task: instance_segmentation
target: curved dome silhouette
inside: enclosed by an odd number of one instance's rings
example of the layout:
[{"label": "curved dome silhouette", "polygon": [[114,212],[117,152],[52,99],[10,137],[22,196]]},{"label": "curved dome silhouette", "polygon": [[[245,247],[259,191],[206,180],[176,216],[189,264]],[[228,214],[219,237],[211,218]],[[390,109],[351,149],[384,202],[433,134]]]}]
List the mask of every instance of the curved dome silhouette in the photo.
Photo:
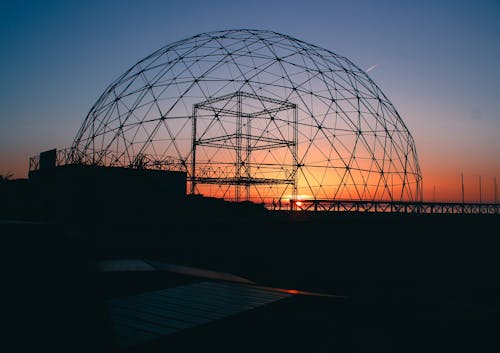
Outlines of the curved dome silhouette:
[{"label": "curved dome silhouette", "polygon": [[416,201],[420,199],[421,176],[414,139],[393,105],[366,73],[348,59],[323,48],[272,31],[243,29],[203,33],[165,46],[135,64],[108,87],[90,110],[72,145],[71,162],[112,166],[182,170],[187,172],[188,188],[191,192],[233,200],[247,199],[262,202],[293,197],[321,200],[373,200]]}]

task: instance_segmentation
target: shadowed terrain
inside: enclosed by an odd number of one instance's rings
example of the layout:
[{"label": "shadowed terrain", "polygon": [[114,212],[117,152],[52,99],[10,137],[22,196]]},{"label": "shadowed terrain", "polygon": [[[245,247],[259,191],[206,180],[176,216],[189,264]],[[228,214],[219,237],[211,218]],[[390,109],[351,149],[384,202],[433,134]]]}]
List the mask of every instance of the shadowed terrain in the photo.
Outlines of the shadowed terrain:
[{"label": "shadowed terrain", "polygon": [[141,351],[185,350],[251,351],[260,350],[373,352],[466,350],[497,351],[496,333],[500,327],[500,286],[496,278],[499,265],[497,236],[494,230],[500,227],[500,218],[493,216],[355,214],[266,212],[257,208],[206,207],[205,200],[185,213],[166,213],[160,218],[135,222],[57,222],[38,224],[2,224],[2,239],[8,262],[8,289],[14,289],[10,320],[17,344],[55,349],[117,351],[106,308],[106,300],[193,282],[199,279],[180,274],[160,272],[99,273],[95,262],[106,259],[139,258],[230,273],[247,278],[261,285],[320,292],[347,296],[348,300],[296,296],[222,320],[171,335],[137,348]]}]

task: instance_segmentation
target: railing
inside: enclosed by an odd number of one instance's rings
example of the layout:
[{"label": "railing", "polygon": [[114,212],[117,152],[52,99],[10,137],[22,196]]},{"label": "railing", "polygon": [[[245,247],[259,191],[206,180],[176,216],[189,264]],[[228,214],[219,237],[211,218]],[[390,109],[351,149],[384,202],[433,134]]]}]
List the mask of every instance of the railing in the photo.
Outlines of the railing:
[{"label": "railing", "polygon": [[305,211],[323,211],[346,212],[367,212],[390,213],[413,214],[500,214],[500,203],[463,203],[441,202],[421,202],[389,201],[340,200],[291,200],[289,204],[291,209]]},{"label": "railing", "polygon": [[[61,166],[67,164],[68,164],[67,161],[71,152],[71,148],[69,148],[65,149],[57,150],[56,153],[55,166]],[[29,158],[29,170],[30,172],[39,170],[40,168],[40,155],[37,155]]]},{"label": "railing", "polygon": [[[155,156],[146,154],[141,154],[137,156],[131,161],[127,160],[123,154],[118,156],[110,152],[97,152],[92,155],[85,155],[74,149],[70,148],[62,149],[56,151],[56,155],[55,166],[61,166],[70,164],[77,165],[90,165],[116,167],[122,167],[136,169],[149,169],[158,170],[181,171],[185,172],[187,170],[186,163],[183,161],[172,157],[168,157],[159,158]],[[40,170],[40,156],[37,155],[29,158],[29,172]]]},{"label": "railing", "polygon": [[39,155],[35,155],[37,156],[30,157],[29,160],[29,172],[36,171],[40,169],[40,160]]}]

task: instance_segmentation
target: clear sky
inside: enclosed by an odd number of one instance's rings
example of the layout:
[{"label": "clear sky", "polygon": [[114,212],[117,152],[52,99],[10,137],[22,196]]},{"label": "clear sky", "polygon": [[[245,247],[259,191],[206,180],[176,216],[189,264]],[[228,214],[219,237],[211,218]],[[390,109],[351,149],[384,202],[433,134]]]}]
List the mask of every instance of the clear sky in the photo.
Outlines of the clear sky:
[{"label": "clear sky", "polygon": [[493,200],[493,177],[500,179],[500,1],[321,1],[315,0],[289,1],[213,1],[150,1],[146,0],[130,1],[16,1],[2,0],[0,6],[0,173],[12,172],[17,177],[26,177],[29,156],[51,148],[64,148],[70,145],[87,112],[102,92],[114,79],[139,60],[164,45],[201,32],[237,28],[271,29],[323,47],[349,58],[361,67],[367,69],[376,65],[369,74],[396,107],[415,138],[424,180],[425,199],[432,200],[434,185],[438,200],[460,200],[460,173],[464,172],[466,184],[466,201],[478,200],[479,174],[483,180],[483,200]]}]

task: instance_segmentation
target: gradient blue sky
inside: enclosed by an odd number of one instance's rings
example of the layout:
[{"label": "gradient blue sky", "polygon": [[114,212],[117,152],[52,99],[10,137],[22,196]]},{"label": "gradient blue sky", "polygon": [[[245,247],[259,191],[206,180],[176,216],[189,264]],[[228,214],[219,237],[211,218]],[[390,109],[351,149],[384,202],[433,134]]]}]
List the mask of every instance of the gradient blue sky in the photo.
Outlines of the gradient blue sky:
[{"label": "gradient blue sky", "polygon": [[424,176],[426,198],[431,197],[432,189],[436,184],[436,199],[458,199],[460,171],[465,173],[468,199],[477,199],[477,177],[483,175],[483,199],[493,199],[492,178],[496,175],[500,179],[500,1],[260,1],[40,1],[4,1],[0,3],[0,139],[0,173],[13,172],[18,177],[26,177],[29,156],[54,147],[64,148],[70,145],[87,112],[109,83],[144,56],[169,43],[201,32],[234,28],[270,29],[316,44],[348,57],[362,68],[378,65],[369,74],[392,101],[414,135]]}]

